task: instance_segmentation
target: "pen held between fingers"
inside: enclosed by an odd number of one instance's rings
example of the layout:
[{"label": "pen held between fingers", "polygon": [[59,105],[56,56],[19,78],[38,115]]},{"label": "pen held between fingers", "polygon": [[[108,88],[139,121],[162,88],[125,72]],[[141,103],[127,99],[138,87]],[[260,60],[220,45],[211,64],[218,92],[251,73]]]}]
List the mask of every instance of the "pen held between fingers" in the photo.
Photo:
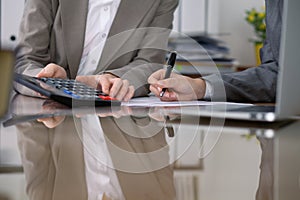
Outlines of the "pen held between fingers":
[{"label": "pen held between fingers", "polygon": [[163,88],[159,96],[162,97],[163,97],[166,91],[166,88]]},{"label": "pen held between fingers", "polygon": [[[170,76],[176,61],[177,53],[174,51],[172,51],[167,63],[167,70],[166,70],[164,79],[170,78]],[[160,92],[160,97],[163,97],[166,91],[166,90],[165,86],[162,90],[161,94]]]}]

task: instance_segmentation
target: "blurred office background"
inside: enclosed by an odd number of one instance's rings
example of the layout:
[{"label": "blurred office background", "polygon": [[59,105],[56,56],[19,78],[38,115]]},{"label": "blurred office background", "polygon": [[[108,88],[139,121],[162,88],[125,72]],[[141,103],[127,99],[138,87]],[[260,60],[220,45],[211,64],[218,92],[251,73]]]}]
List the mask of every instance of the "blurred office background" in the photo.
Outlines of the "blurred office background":
[{"label": "blurred office background", "polygon": [[[264,6],[264,0],[182,0],[180,3],[182,9],[177,9],[174,24],[174,30],[186,33],[207,31],[211,36],[217,36],[227,44],[230,49],[230,53],[233,58],[236,58],[241,65],[255,65],[255,55],[253,44],[249,42],[249,38],[253,38],[254,34],[252,27],[247,24],[245,20],[245,10],[249,10],[253,7],[259,9]],[[0,29],[1,47],[13,47],[16,43],[18,28],[24,5],[25,0],[0,0],[1,12],[1,27]]]}]

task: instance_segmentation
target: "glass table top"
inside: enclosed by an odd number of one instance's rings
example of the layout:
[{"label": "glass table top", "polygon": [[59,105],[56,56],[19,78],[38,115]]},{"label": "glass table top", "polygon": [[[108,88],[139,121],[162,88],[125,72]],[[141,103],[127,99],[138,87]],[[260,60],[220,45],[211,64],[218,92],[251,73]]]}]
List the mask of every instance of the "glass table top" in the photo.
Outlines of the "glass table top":
[{"label": "glass table top", "polygon": [[[300,195],[299,183],[300,161],[298,154],[300,147],[299,122],[279,123],[262,123],[191,117],[166,114],[168,109],[162,108],[120,108],[116,110],[101,109],[96,111],[78,110],[72,110],[41,100],[26,99],[20,96],[20,100],[13,102],[11,118],[15,119],[8,124],[3,121],[1,125],[0,134],[0,199],[161,199],[205,199],[264,199],[299,199]],[[25,101],[31,100],[31,105]]]}]

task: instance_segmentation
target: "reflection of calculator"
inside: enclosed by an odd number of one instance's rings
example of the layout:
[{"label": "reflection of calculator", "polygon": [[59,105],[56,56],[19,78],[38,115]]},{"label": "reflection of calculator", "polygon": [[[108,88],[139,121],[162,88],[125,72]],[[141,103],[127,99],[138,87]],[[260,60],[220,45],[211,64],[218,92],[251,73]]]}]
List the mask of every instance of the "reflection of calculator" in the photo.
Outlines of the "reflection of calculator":
[{"label": "reflection of calculator", "polygon": [[70,107],[87,106],[119,106],[121,102],[105,94],[100,91],[86,85],[77,81],[68,79],[50,78],[41,78],[31,77],[24,75],[19,74],[15,74],[15,81],[43,95],[57,101]]}]

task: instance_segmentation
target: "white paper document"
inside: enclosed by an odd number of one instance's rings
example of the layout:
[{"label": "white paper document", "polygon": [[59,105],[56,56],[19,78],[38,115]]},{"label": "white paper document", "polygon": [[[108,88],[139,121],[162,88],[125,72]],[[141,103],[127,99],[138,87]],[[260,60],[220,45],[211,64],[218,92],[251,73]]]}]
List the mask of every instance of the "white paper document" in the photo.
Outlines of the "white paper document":
[{"label": "white paper document", "polygon": [[[169,102],[161,101],[158,97],[152,96],[148,97],[144,97],[134,98],[127,102],[122,102],[122,106],[142,107],[168,107],[173,106],[171,107],[180,106],[192,106],[211,105],[223,104],[232,105],[246,105],[246,104],[233,103],[225,102],[220,102],[200,101],[197,100],[193,101],[175,101]],[[251,105],[252,104],[247,104],[247,105]]]}]

